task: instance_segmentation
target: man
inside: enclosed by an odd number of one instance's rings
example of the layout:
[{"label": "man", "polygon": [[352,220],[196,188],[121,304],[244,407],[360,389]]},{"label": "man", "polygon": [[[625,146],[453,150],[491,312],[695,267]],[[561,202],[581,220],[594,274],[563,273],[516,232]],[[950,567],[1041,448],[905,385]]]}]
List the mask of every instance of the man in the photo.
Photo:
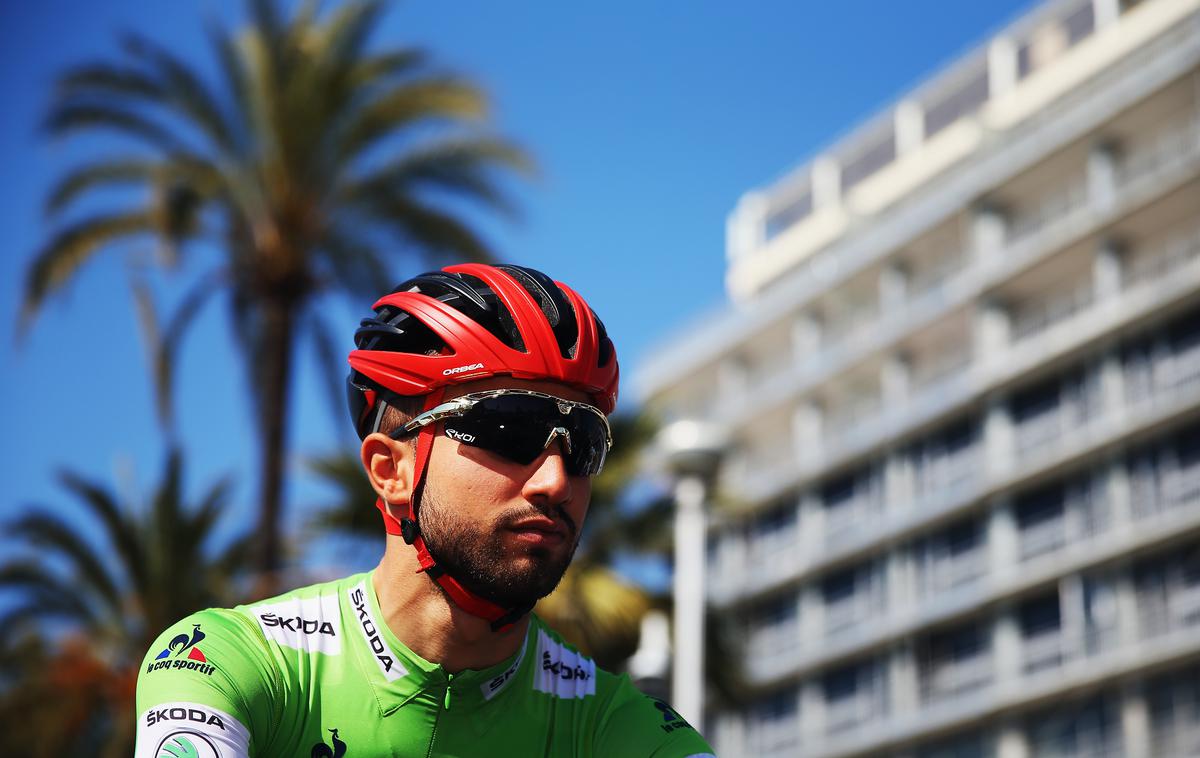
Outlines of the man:
[{"label": "man", "polygon": [[138,758],[449,756],[705,756],[712,750],[667,704],[642,695],[624,678],[603,672],[530,613],[535,601],[553,590],[571,560],[587,513],[591,477],[600,471],[611,442],[606,416],[615,407],[618,379],[617,357],[601,322],[574,291],[529,268],[469,264],[415,277],[378,301],[357,332],[348,382],[352,418],[362,439],[361,458],[388,532],[385,554],[375,571],[302,589],[249,606],[197,612],[164,632],[148,652],[138,683]]}]

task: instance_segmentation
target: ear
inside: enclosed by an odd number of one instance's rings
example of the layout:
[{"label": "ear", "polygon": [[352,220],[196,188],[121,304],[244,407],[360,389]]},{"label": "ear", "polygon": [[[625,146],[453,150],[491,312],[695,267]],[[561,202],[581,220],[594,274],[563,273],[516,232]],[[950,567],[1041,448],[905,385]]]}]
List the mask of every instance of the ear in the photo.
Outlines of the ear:
[{"label": "ear", "polygon": [[407,505],[411,502],[415,459],[415,446],[410,443],[394,440],[382,433],[372,433],[363,440],[360,451],[362,465],[373,488],[386,504]]}]

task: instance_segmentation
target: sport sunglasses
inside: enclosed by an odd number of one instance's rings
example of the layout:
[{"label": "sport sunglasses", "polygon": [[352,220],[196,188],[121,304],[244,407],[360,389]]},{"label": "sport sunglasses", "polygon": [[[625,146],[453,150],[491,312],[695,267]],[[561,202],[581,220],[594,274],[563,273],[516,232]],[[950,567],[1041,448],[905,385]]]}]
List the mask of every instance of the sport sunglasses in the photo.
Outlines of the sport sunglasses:
[{"label": "sport sunglasses", "polygon": [[422,413],[388,435],[397,440],[444,419],[443,434],[467,446],[477,447],[523,465],[532,464],[557,437],[561,437],[566,472],[574,476],[594,476],[602,470],[607,453],[612,445],[611,429],[605,415],[593,406],[530,390],[501,389],[461,395]]}]

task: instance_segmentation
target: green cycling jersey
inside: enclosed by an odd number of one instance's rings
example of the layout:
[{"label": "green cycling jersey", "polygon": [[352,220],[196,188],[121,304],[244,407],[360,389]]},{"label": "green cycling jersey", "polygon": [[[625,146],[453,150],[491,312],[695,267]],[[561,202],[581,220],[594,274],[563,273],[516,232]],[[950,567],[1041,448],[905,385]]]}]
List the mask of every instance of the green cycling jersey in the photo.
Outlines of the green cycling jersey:
[{"label": "green cycling jersey", "polygon": [[452,673],[415,655],[384,625],[369,572],[328,583],[310,586],[252,605],[198,612],[165,630],[148,652],[139,676],[137,691],[137,758],[372,758],[376,756],[712,756],[706,741],[665,703],[642,694],[628,680],[599,669],[533,615],[523,647],[510,659],[483,670]]}]

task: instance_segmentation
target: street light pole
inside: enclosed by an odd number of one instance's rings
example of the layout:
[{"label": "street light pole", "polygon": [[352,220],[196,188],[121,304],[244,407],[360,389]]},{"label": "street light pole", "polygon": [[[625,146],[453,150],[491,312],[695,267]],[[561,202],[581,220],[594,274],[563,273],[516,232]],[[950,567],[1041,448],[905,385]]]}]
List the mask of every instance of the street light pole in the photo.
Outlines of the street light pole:
[{"label": "street light pole", "polygon": [[718,427],[694,421],[678,421],[664,428],[658,436],[658,447],[669,470],[675,479],[674,560],[673,583],[674,617],[671,697],[673,708],[698,731],[703,731],[705,677],[704,672],[705,567],[706,521],[705,506],[709,489],[727,445],[727,435]]},{"label": "street light pole", "polygon": [[704,654],[704,626],[705,518],[704,505],[706,490],[703,480],[697,474],[679,477],[675,487],[676,512],[674,522],[675,559],[673,589],[675,625],[674,630],[674,660],[672,672],[672,705],[698,732],[703,730]]}]

